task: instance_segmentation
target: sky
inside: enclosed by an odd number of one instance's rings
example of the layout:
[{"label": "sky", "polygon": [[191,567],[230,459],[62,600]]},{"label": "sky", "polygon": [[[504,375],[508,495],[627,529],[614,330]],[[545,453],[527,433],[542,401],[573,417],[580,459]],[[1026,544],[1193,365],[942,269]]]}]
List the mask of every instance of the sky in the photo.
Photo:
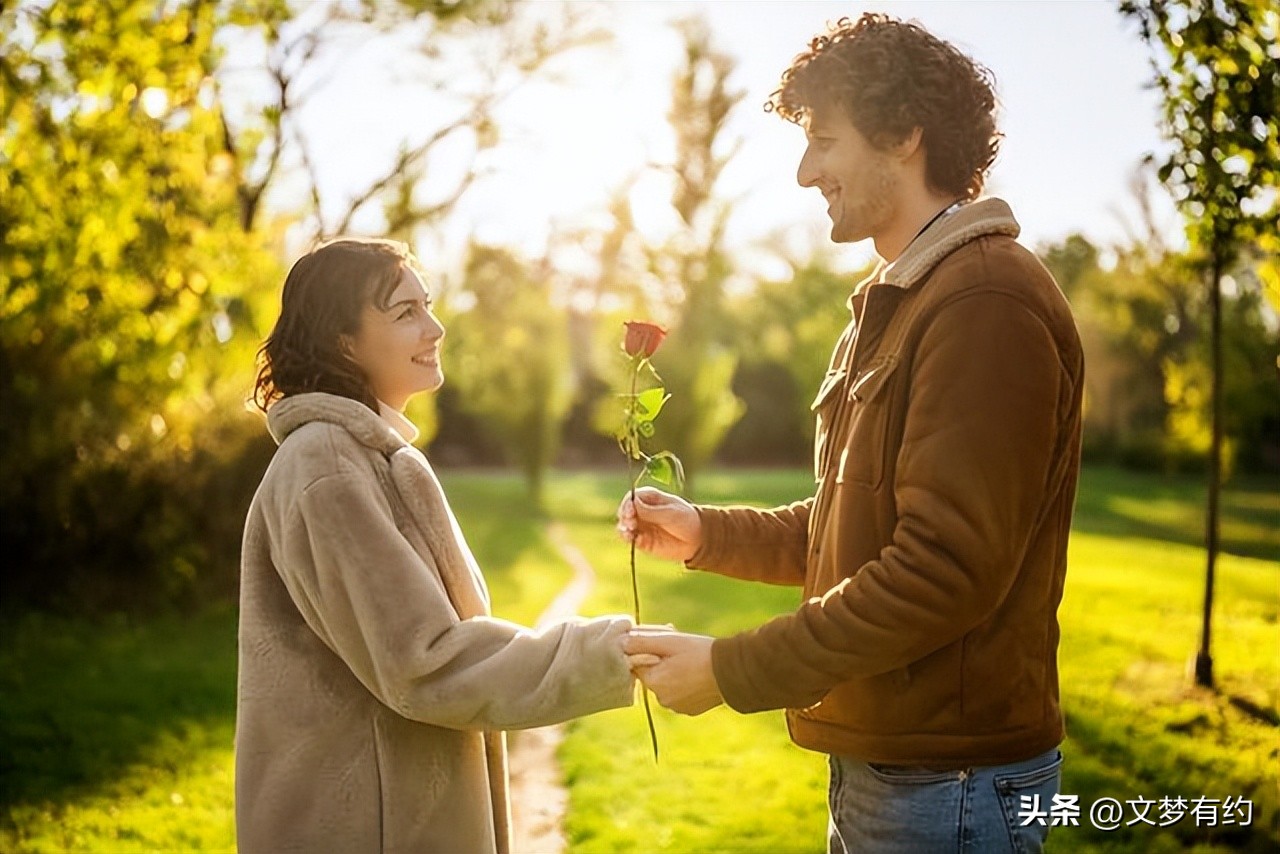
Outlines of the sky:
[{"label": "sky", "polygon": [[[739,62],[730,83],[745,94],[726,126],[726,144],[738,139],[741,147],[717,184],[719,195],[737,202],[726,239],[743,264],[766,275],[781,273],[775,256],[760,246],[770,236],[802,252],[825,241],[828,225],[821,194],[795,184],[795,171],[805,143],[802,130],[761,109],[793,56],[832,19],[879,10],[920,23],[990,68],[995,74],[1004,139],[986,191],[1009,201],[1023,227],[1022,242],[1034,248],[1078,231],[1103,246],[1127,242],[1137,222],[1131,179],[1145,155],[1162,150],[1157,93],[1150,89],[1149,51],[1111,2],[1029,0],[869,3],[748,0],[581,2],[614,37],[607,47],[582,49],[558,62],[559,83],[530,86],[499,113],[505,145],[486,160],[492,173],[470,190],[441,234],[440,247],[447,253],[474,237],[540,254],[550,231],[599,221],[610,193],[632,175],[642,175],[630,197],[639,229],[655,239],[679,227],[666,203],[670,191],[657,170],[644,171],[645,163],[670,163],[674,146],[665,121],[672,75],[680,60],[680,39],[669,22],[694,14],[707,18],[715,44]],[[384,44],[351,53],[301,116],[331,206],[388,166],[400,140],[430,129],[432,95],[400,80],[393,52]],[[1156,190],[1154,207],[1163,230],[1176,243],[1181,228],[1165,193]],[[836,262],[853,269],[869,260],[873,250],[869,243],[837,249]],[[285,181],[274,199],[278,207],[297,203],[298,185]]]}]

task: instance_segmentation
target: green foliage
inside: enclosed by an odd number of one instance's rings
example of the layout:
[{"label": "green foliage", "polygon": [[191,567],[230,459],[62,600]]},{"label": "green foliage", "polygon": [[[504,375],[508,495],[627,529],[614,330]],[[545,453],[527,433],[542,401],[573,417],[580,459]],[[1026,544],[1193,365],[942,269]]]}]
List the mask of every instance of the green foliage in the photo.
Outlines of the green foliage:
[{"label": "green foliage", "polygon": [[670,488],[681,489],[684,478],[682,464],[678,457],[666,450],[650,457],[646,460],[644,474],[653,480]]},{"label": "green foliage", "polygon": [[16,33],[0,47],[5,77],[13,89],[0,142],[8,167],[0,177],[0,220],[6,233],[0,291],[5,392],[19,423],[41,423],[40,436],[5,437],[7,449],[19,440],[36,460],[61,452],[67,444],[94,455],[106,447],[134,444],[163,429],[155,419],[169,398],[207,386],[213,367],[190,352],[226,344],[249,320],[241,296],[246,270],[239,260],[250,248],[234,221],[234,188],[219,150],[217,117],[203,105],[214,57],[212,11],[205,5],[174,5],[159,13],[152,2],[53,5],[45,11],[27,3],[5,13]]},{"label": "green foliage", "polygon": [[[117,603],[132,590],[148,602],[192,593],[195,575],[204,569],[205,532],[234,526],[183,510],[211,510],[186,492],[223,477],[212,469],[237,456],[244,443],[238,438],[226,449],[197,450],[197,435],[248,430],[241,404],[261,325],[262,283],[279,281],[280,269],[257,235],[243,234],[238,224],[235,186],[211,92],[219,7],[201,3],[114,2],[106,3],[21,3],[0,13],[0,72],[6,91],[0,150],[6,165],[0,180],[0,400],[0,532],[18,569],[6,573],[7,606],[20,605],[28,593],[44,604],[93,598]],[[222,512],[236,513],[241,505],[234,500]]]},{"label": "green foliage", "polygon": [[[1210,627],[1219,521],[1218,505],[1225,439],[1225,365],[1222,296],[1223,276],[1250,244],[1273,256],[1280,248],[1280,64],[1280,11],[1268,0],[1123,0],[1120,10],[1138,22],[1144,39],[1156,49],[1152,61],[1165,109],[1164,135],[1175,145],[1158,171],[1184,213],[1194,257],[1208,273],[1210,315],[1208,480],[1206,539],[1207,562],[1201,649],[1196,664],[1197,684],[1213,686]],[[1174,421],[1173,438],[1195,437],[1194,423],[1185,418]],[[1173,387],[1194,389],[1195,367],[1170,372],[1171,378],[1191,380]],[[1176,397],[1195,405],[1196,395]]]},{"label": "green foliage", "polygon": [[567,330],[563,311],[552,305],[550,271],[530,266],[505,249],[473,245],[465,268],[463,288],[475,304],[464,311],[443,307],[449,331],[446,347],[451,354],[451,383],[457,387],[463,408],[481,418],[523,473],[533,500],[540,500],[543,476],[558,452],[562,428],[572,397],[572,378],[568,361]]},{"label": "green foliage", "polygon": [[665,350],[669,360],[664,369],[673,400],[658,433],[659,439],[683,460],[691,492],[696,473],[709,462],[732,426],[742,416],[742,402],[733,394],[731,382],[738,362],[737,348],[730,346],[731,335],[725,303],[725,287],[734,269],[722,242],[730,207],[715,200],[715,183],[735,150],[723,151],[723,125],[744,94],[727,88],[735,64],[732,58],[715,48],[704,22],[692,19],[679,25],[684,42],[684,63],[674,76],[669,120],[676,137],[672,205],[685,227],[676,237],[650,251],[650,265],[659,280],[672,286],[678,314]]},{"label": "green foliage", "polygon": [[815,423],[810,406],[828,366],[835,343],[851,317],[847,302],[855,284],[864,277],[864,273],[847,274],[835,270],[819,255],[792,269],[790,277],[784,280],[760,282],[753,294],[742,299],[735,308],[741,325],[740,339],[751,344],[742,353],[742,360],[749,365],[774,364],[784,368],[797,390],[794,408],[785,413],[768,412],[769,418],[789,417],[806,438],[806,445],[812,445]]},{"label": "green foliage", "polygon": [[[1103,269],[1097,248],[1077,234],[1041,250],[1041,256],[1070,299],[1086,352],[1085,450],[1094,458],[1175,470],[1201,467],[1210,443],[1209,298],[1202,265],[1190,254],[1137,244],[1119,252],[1114,266]],[[1280,398],[1275,393],[1275,354],[1280,348],[1280,324],[1264,297],[1265,260],[1247,252],[1229,270],[1223,312],[1225,427],[1228,464],[1275,468],[1280,461],[1277,429],[1280,425]]]},{"label": "green foliage", "polygon": [[[5,575],[3,603],[117,608],[190,599],[201,593],[203,573],[215,589],[230,590],[243,507],[262,462],[262,424],[242,412],[256,348],[269,326],[284,271],[275,255],[290,224],[268,218],[261,203],[287,168],[315,181],[308,130],[296,122],[299,107],[317,90],[317,63],[345,39],[377,38],[406,27],[423,34],[421,55],[404,49],[405,64],[427,57],[432,70],[466,59],[486,73],[443,77],[432,88],[458,98],[459,116],[442,118],[422,142],[407,143],[392,171],[355,194],[341,220],[344,227],[365,204],[382,203],[389,230],[404,236],[450,209],[475,176],[466,168],[453,191],[423,207],[414,189],[438,143],[473,129],[486,147],[496,135],[492,109],[554,57],[594,37],[576,23],[559,28],[493,0],[448,0],[299,4],[286,0],[57,2],[23,0],[0,5],[0,118],[0,233],[0,468],[0,533],[20,569]],[[259,63],[231,70],[222,66],[222,44],[259,46]],[[558,442],[555,428],[538,426],[531,471],[538,472]],[[433,398],[419,398],[411,411],[429,441],[438,426]],[[223,98],[225,86],[247,69],[261,85],[237,85],[237,98]],[[558,389],[519,390],[557,407]],[[319,187],[311,186],[314,221],[324,231]],[[235,494],[201,489],[235,481]],[[434,61],[447,45],[450,63]]]},{"label": "green foliage", "polygon": [[1138,22],[1144,40],[1158,48],[1153,63],[1165,108],[1165,135],[1176,144],[1160,168],[1160,178],[1171,187],[1188,220],[1188,232],[1196,246],[1234,251],[1254,238],[1265,237],[1274,244],[1280,224],[1280,201],[1275,194],[1280,179],[1280,11],[1266,0],[1124,0],[1121,11]]},{"label": "green foliage", "polygon": [[644,451],[645,440],[653,438],[655,431],[654,423],[671,396],[662,385],[636,391],[641,375],[647,373],[657,382],[662,382],[647,356],[638,355],[630,358],[632,384],[630,392],[624,395],[623,422],[617,434],[619,444],[629,461],[639,461],[643,463],[640,473],[633,475],[633,485],[637,485],[646,477],[671,488],[683,489],[684,473],[682,461],[669,450],[650,454]]}]

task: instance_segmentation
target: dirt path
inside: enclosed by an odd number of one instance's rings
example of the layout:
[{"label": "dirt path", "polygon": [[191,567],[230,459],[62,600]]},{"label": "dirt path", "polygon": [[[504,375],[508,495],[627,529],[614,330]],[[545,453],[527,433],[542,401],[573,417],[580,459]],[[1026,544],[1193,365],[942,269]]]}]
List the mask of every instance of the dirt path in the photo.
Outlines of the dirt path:
[{"label": "dirt path", "polygon": [[[510,790],[513,832],[513,854],[561,854],[567,846],[563,831],[563,821],[567,805],[567,793],[562,784],[556,753],[563,736],[562,725],[509,733]],[[595,572],[586,557],[571,541],[563,525],[554,521],[548,528],[548,538],[573,571],[572,579],[538,618],[539,625],[576,614],[595,583]]]}]

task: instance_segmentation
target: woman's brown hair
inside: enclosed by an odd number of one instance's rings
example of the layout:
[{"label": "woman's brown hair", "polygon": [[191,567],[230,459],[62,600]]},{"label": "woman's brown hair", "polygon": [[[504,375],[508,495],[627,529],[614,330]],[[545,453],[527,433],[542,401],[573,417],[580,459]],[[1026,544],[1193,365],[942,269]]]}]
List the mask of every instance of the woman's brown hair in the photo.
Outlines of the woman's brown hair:
[{"label": "woman's brown hair", "polygon": [[281,297],[281,311],[274,328],[258,352],[258,370],[252,400],[264,412],[279,399],[300,393],[323,392],[353,399],[377,411],[377,401],[362,370],[345,352],[341,336],[357,334],[363,308],[368,304],[384,310],[404,268],[418,269],[417,261],[403,243],[388,240],[343,238],[324,243],[297,260],[286,278]]}]

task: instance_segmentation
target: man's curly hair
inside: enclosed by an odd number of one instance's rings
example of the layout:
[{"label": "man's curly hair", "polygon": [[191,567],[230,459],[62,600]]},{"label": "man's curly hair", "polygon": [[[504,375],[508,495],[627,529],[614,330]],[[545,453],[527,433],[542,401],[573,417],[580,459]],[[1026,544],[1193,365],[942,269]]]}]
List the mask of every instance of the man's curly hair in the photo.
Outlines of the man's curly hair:
[{"label": "man's curly hair", "polygon": [[1002,138],[995,125],[996,99],[992,72],[917,25],[882,14],[865,13],[856,21],[844,18],[829,26],[827,32],[812,39],[809,45],[782,74],[779,89],[772,93],[764,108],[801,125],[813,109],[841,108],[857,130],[880,150],[902,141],[919,126],[927,158],[926,179],[933,190],[971,199],[979,195]]}]

